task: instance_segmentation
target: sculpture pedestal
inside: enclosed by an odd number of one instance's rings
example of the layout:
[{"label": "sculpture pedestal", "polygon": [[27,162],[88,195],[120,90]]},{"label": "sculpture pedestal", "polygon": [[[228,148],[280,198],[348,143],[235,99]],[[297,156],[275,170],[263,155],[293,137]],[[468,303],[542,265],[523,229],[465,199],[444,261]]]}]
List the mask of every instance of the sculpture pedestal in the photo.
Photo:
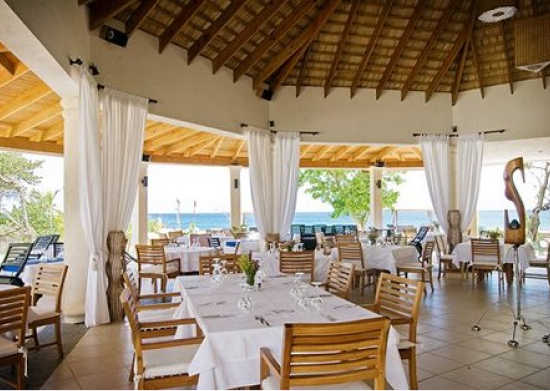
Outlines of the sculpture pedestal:
[{"label": "sculpture pedestal", "polygon": [[127,244],[127,240],[123,231],[111,231],[107,236],[108,258],[106,264],[106,272],[108,279],[108,286],[107,293],[111,323],[122,320],[124,316],[123,308],[120,302],[120,295],[123,289],[123,279],[122,274],[125,269],[124,257],[123,256]]}]

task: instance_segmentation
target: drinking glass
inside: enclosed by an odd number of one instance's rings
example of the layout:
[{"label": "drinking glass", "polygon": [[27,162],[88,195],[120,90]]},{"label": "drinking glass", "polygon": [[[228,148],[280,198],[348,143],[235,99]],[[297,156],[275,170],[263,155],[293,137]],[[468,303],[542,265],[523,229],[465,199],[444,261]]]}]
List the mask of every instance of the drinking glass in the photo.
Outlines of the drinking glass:
[{"label": "drinking glass", "polygon": [[251,287],[247,284],[245,283],[241,283],[241,296],[238,301],[237,305],[239,309],[240,310],[245,313],[249,313],[252,309],[253,305],[252,297],[251,299],[250,293],[253,287]]}]

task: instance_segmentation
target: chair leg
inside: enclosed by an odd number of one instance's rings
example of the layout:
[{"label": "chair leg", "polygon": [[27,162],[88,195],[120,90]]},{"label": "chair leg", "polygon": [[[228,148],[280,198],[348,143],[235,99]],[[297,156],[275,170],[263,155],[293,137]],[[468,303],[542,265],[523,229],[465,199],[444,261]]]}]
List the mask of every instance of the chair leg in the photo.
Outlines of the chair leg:
[{"label": "chair leg", "polygon": [[133,354],[132,361],[130,369],[129,378],[129,382],[133,382],[134,378],[134,373],[135,355],[135,351]]},{"label": "chair leg", "polygon": [[24,370],[25,360],[23,354],[19,354],[18,356],[17,371],[17,389],[21,389],[20,390],[24,388],[24,376],[25,368]]},{"label": "chair leg", "polygon": [[416,367],[416,349],[411,347],[411,351],[409,359],[408,357],[409,370],[410,386],[412,390],[417,390],[418,388],[417,370]]},{"label": "chair leg", "polygon": [[550,286],[550,267],[548,267],[547,270],[547,279]]},{"label": "chair leg", "polygon": [[431,288],[432,293],[434,290],[433,283],[432,270],[431,267],[428,273],[429,273],[429,281]]},{"label": "chair leg", "polygon": [[38,351],[40,348],[40,344],[38,338],[37,332],[37,328],[33,327],[35,328],[32,328],[32,337],[34,342],[35,348]]},{"label": "chair leg", "polygon": [[438,270],[438,280],[440,280],[442,272],[443,263],[440,260]]},{"label": "chair leg", "polygon": [[61,360],[64,356],[63,346],[62,337],[61,321],[61,317],[59,317],[56,321],[55,326],[54,325],[55,329],[57,348],[59,357]]},{"label": "chair leg", "polygon": [[360,288],[360,292],[361,296],[364,296],[365,286],[365,272],[361,272],[360,279],[359,278]]}]

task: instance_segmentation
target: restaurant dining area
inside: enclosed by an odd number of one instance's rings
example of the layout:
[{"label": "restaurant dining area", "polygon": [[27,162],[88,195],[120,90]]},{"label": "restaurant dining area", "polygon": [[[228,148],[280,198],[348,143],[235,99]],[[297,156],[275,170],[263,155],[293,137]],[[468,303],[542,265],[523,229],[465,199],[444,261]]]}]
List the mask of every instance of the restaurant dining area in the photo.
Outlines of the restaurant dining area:
[{"label": "restaurant dining area", "polygon": [[0,389],[262,389],[527,390],[550,389],[550,88],[550,0],[0,0]]}]

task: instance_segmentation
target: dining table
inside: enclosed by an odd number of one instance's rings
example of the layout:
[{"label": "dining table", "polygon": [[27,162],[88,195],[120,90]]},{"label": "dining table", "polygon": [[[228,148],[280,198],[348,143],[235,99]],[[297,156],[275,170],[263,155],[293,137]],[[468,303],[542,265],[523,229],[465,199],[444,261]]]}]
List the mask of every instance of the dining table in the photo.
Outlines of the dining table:
[{"label": "dining table", "polygon": [[171,244],[164,247],[165,253],[168,260],[179,258],[180,262],[180,271],[183,273],[198,272],[199,268],[199,262],[200,256],[215,255],[216,253],[216,249],[210,247],[194,246],[189,247],[187,246],[175,245]]},{"label": "dining table", "polygon": [[[216,281],[212,276],[181,276],[176,279],[175,290],[181,293],[180,303],[174,314],[175,318],[195,318],[205,337],[187,368],[190,375],[198,375],[197,389],[222,389],[239,388],[258,385],[260,381],[260,347],[268,348],[280,362],[285,323],[333,323],[380,317],[377,314],[334,295],[318,287],[308,286],[304,297],[321,298],[322,303],[316,307],[303,305],[291,295],[291,288],[296,282],[293,276],[280,275],[265,279],[260,289],[249,290],[243,289],[244,277],[237,273]],[[386,379],[393,389],[408,389],[408,382],[398,349],[400,339],[399,332],[390,326],[386,352]],[[195,326],[180,325],[176,331],[175,338],[187,338],[195,335]],[[245,311],[239,304],[242,300],[243,296],[249,298],[250,305]]]},{"label": "dining table", "polygon": [[[252,259],[257,260],[260,264],[261,269],[269,276],[278,275],[280,274],[280,265],[279,250],[269,250],[262,252],[258,251],[256,252],[252,252]],[[333,251],[327,254],[326,255],[322,249],[316,249],[314,252],[314,274],[311,278],[312,281],[325,282],[330,262],[338,260],[336,252],[336,256]]]}]

